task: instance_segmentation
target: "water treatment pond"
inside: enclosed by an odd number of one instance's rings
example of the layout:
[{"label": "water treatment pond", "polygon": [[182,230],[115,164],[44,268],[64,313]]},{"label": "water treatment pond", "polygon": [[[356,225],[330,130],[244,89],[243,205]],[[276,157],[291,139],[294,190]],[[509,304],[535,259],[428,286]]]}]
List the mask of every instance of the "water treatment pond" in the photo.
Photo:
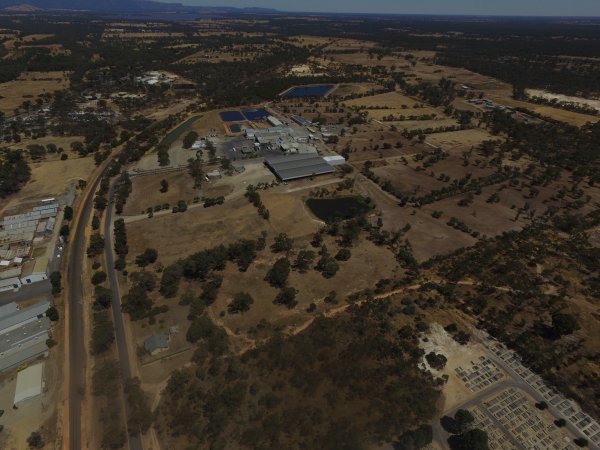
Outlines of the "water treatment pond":
[{"label": "water treatment pond", "polygon": [[316,217],[326,222],[330,222],[336,219],[349,219],[360,215],[366,212],[370,209],[370,205],[366,199],[362,197],[342,197],[338,198],[331,198],[327,199],[315,198],[311,198],[306,201],[306,205]]}]

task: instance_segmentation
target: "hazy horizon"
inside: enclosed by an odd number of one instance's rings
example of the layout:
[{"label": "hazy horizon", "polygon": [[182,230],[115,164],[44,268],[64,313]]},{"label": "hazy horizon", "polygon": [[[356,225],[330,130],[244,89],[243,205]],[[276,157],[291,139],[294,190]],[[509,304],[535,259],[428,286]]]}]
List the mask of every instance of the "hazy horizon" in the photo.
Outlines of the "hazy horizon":
[{"label": "hazy horizon", "polygon": [[303,12],[385,14],[429,14],[452,15],[530,16],[569,16],[596,17],[600,16],[600,0],[573,0],[569,2],[562,0],[504,0],[500,2],[489,0],[422,0],[418,1],[410,0],[371,0],[366,8],[364,0],[330,0],[326,2],[318,0],[305,0],[301,2],[288,0],[230,0],[223,2],[216,0],[158,0],[164,2],[182,3],[188,5],[209,6],[257,7],[278,9],[282,11]]}]

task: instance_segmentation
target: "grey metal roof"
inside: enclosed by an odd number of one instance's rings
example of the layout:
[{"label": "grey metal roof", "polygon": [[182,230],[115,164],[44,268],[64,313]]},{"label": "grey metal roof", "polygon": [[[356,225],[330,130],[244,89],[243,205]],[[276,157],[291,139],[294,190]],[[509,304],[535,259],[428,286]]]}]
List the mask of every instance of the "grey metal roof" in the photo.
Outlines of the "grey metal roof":
[{"label": "grey metal roof", "polygon": [[333,173],[334,169],[321,157],[312,153],[300,154],[268,158],[264,161],[275,173],[282,181],[290,180],[324,174]]},{"label": "grey metal roof", "polygon": [[27,323],[22,326],[0,335],[0,356],[12,348],[17,347],[17,348],[25,344],[26,342],[39,336],[47,334],[50,328],[50,321],[46,316],[44,318]]},{"label": "grey metal roof", "polygon": [[144,345],[145,349],[150,352],[160,349],[168,348],[169,344],[168,343],[168,336],[163,333],[159,333],[152,336],[145,340]]},{"label": "grey metal roof", "polygon": [[46,342],[49,337],[48,333],[46,333],[29,340],[20,347],[14,347],[0,356],[0,372],[2,372],[18,366],[30,360],[46,353],[48,349]]},{"label": "grey metal roof", "polygon": [[5,315],[0,318],[0,333],[6,332],[19,325],[32,320],[41,315],[44,315],[50,306],[50,302],[44,301]]}]

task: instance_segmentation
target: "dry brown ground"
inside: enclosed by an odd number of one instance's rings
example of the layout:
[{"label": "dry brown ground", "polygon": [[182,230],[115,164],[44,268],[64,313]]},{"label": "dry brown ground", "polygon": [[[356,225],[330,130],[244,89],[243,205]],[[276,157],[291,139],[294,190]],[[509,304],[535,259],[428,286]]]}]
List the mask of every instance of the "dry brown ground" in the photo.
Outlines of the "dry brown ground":
[{"label": "dry brown ground", "polygon": [[447,151],[450,149],[457,149],[468,150],[472,147],[478,147],[483,141],[490,140],[496,140],[501,139],[500,137],[491,135],[487,130],[477,128],[473,129],[441,133],[435,133],[427,136],[426,141]]},{"label": "dry brown ground", "polygon": [[421,103],[421,102],[398,92],[391,92],[345,101],[344,104],[348,106],[356,106],[361,108],[370,107],[385,107],[391,109],[400,109],[404,106],[411,107],[417,103]]},{"label": "dry brown ground", "polygon": [[166,215],[136,222],[127,225],[127,231],[129,247],[129,254],[131,259],[149,247],[158,249],[160,261],[166,265],[198,251],[243,238],[255,238],[261,235],[261,231],[270,229],[268,222],[259,216],[255,207],[244,198],[227,202],[223,205],[209,208],[193,208],[183,213]]},{"label": "dry brown ground", "polygon": [[347,83],[337,85],[335,89],[328,96],[335,96],[344,97],[349,95],[358,94],[364,94],[372,90],[376,90],[384,88],[382,86],[374,83]]},{"label": "dry brown ground", "polygon": [[[483,92],[486,97],[500,104],[516,107],[523,107],[538,113],[573,125],[580,126],[588,122],[595,123],[599,121],[600,117],[573,112],[544,105],[538,105],[531,103],[512,99],[512,87],[508,84],[493,78],[489,77],[461,68],[448,67],[429,63],[419,62],[414,66],[407,64],[403,57],[387,56],[380,61],[375,58],[370,59],[367,52],[357,54],[350,53],[335,55],[329,55],[336,62],[344,64],[358,64],[369,66],[382,65],[388,67],[395,65],[407,73],[414,74],[415,78],[409,79],[414,83],[421,81],[428,81],[436,83],[443,77],[451,80],[458,84],[464,84],[478,92]],[[475,110],[478,108],[461,101],[461,109]]]},{"label": "dry brown ground", "polygon": [[[69,156],[76,159],[76,155],[70,151],[71,143],[76,141],[83,142],[85,137],[75,136],[46,136],[36,139],[31,139],[24,137],[19,143],[10,145],[10,148],[17,149],[26,149],[26,146],[36,144],[45,146],[49,144],[55,144],[58,149],[62,147]],[[60,159],[58,155],[47,154],[46,160],[53,161]]]},{"label": "dry brown ground", "polygon": [[[128,198],[124,210],[124,215],[133,215],[144,213],[147,208],[166,203],[174,205],[180,200],[188,201],[200,195],[200,191],[193,188],[193,179],[185,172],[176,172],[172,173],[135,177],[132,181],[133,188],[132,192]],[[167,193],[160,193],[160,183],[163,179],[167,181],[169,185]]]},{"label": "dry brown ground", "polygon": [[34,43],[37,41],[53,37],[55,34],[34,34],[25,36],[18,40],[13,40],[4,42],[4,48],[11,49],[15,48],[17,42],[22,43]]},{"label": "dry brown ground", "polygon": [[2,207],[4,209],[16,206],[23,202],[39,200],[44,198],[61,195],[65,193],[71,185],[75,184],[80,179],[86,180],[95,167],[93,158],[89,157],[83,158],[75,158],[71,156],[68,160],[63,161],[57,160],[29,164],[32,172],[30,181],[16,194],[10,196]]},{"label": "dry brown ground", "polygon": [[29,72],[23,74],[16,80],[4,83],[0,83],[0,111],[8,115],[13,113],[16,108],[20,107],[25,100],[33,101],[38,95],[68,88],[70,82],[64,72]]},{"label": "dry brown ground", "polygon": [[[332,279],[326,279],[319,273],[313,270],[304,274],[294,271],[290,274],[288,285],[298,289],[297,299],[299,303],[293,310],[272,303],[278,291],[266,283],[264,279],[273,262],[283,255],[274,254],[267,248],[261,255],[260,259],[246,273],[240,273],[235,266],[229,264],[217,301],[210,307],[216,317],[226,309],[234,294],[238,292],[247,292],[254,298],[254,303],[247,313],[234,315],[226,314],[221,320],[227,328],[234,331],[247,332],[248,328],[256,325],[263,319],[282,327],[294,326],[303,323],[314,315],[304,312],[310,303],[316,303],[319,312],[324,312],[336,306],[324,303],[323,299],[333,290],[337,292],[339,301],[343,303],[348,294],[371,287],[381,278],[394,278],[403,274],[391,252],[385,248],[376,246],[363,238],[359,243],[352,248],[352,258],[348,261],[340,263],[340,270]],[[337,245],[331,237],[325,241],[331,253],[337,252]]]}]

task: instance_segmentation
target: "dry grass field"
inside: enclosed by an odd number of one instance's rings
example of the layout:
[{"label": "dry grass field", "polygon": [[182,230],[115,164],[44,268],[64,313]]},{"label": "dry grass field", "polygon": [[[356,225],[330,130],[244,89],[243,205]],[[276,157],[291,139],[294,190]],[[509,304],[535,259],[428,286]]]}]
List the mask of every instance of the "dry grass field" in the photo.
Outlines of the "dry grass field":
[{"label": "dry grass field", "polygon": [[7,203],[3,205],[4,209],[16,206],[22,202],[39,200],[43,198],[62,195],[66,192],[71,185],[76,184],[79,179],[87,180],[90,174],[95,168],[94,161],[92,157],[80,158],[76,158],[71,155],[69,159],[64,161],[56,160],[33,163],[30,164],[31,170],[31,179],[18,193],[9,197]]},{"label": "dry grass field", "polygon": [[257,238],[263,231],[270,231],[269,223],[259,216],[255,207],[244,198],[240,198],[232,201],[226,201],[224,205],[208,208],[199,207],[190,209],[184,213],[176,214],[169,214],[127,224],[127,230],[129,246],[129,256],[132,261],[137,254],[149,247],[158,249],[160,261],[166,265],[195,252],[222,244],[232,242],[242,238]]},{"label": "dry grass field", "polygon": [[4,83],[0,83],[0,111],[8,115],[13,113],[16,108],[20,107],[25,100],[33,101],[38,95],[68,88],[69,82],[66,72],[25,72],[16,80]]},{"label": "dry grass field", "polygon": [[422,103],[421,102],[398,92],[389,92],[386,93],[345,101],[344,104],[350,107],[355,106],[360,108],[377,107],[392,109],[401,109],[403,106],[412,108],[416,104]]},{"label": "dry grass field", "polygon": [[[313,270],[303,274],[292,270],[287,284],[297,289],[298,306],[291,310],[272,303],[279,291],[263,281],[273,262],[282,255],[272,254],[268,248],[262,252],[257,262],[245,273],[240,273],[234,265],[229,265],[224,275],[224,280],[218,299],[211,307],[214,316],[220,316],[236,293],[247,292],[253,297],[254,303],[248,312],[241,315],[233,315],[227,314],[219,319],[226,327],[235,332],[244,333],[264,319],[276,326],[284,327],[297,326],[305,322],[314,315],[304,312],[310,303],[315,303],[320,313],[336,307],[322,301],[332,290],[336,291],[339,303],[344,303],[347,295],[372,286],[380,279],[402,277],[402,272],[392,253],[385,248],[376,246],[363,239],[352,248],[352,258],[348,261],[340,263],[340,270],[332,279],[326,279],[319,273]],[[329,237],[325,242],[330,250],[337,252],[337,244]]]},{"label": "dry grass field", "polygon": [[[185,172],[173,172],[175,173],[162,174],[136,177],[132,180],[133,188],[132,192],[128,198],[123,213],[126,215],[134,215],[142,213],[149,207],[166,203],[174,205],[180,200],[188,201],[200,195],[200,191],[194,189],[192,178]],[[161,185],[161,180],[165,179],[168,183],[168,191],[164,193],[160,193]]]},{"label": "dry grass field", "polygon": [[450,132],[432,134],[427,136],[426,141],[431,144],[442,148],[447,151],[456,149],[463,150],[468,150],[473,147],[477,147],[483,142],[487,140],[496,140],[501,139],[500,137],[491,135],[487,130],[479,129],[473,129]]},{"label": "dry grass field", "polygon": [[384,87],[375,83],[343,83],[337,85],[335,89],[327,96],[332,97],[343,97],[351,95],[362,95],[367,93],[373,90],[378,90]]}]

